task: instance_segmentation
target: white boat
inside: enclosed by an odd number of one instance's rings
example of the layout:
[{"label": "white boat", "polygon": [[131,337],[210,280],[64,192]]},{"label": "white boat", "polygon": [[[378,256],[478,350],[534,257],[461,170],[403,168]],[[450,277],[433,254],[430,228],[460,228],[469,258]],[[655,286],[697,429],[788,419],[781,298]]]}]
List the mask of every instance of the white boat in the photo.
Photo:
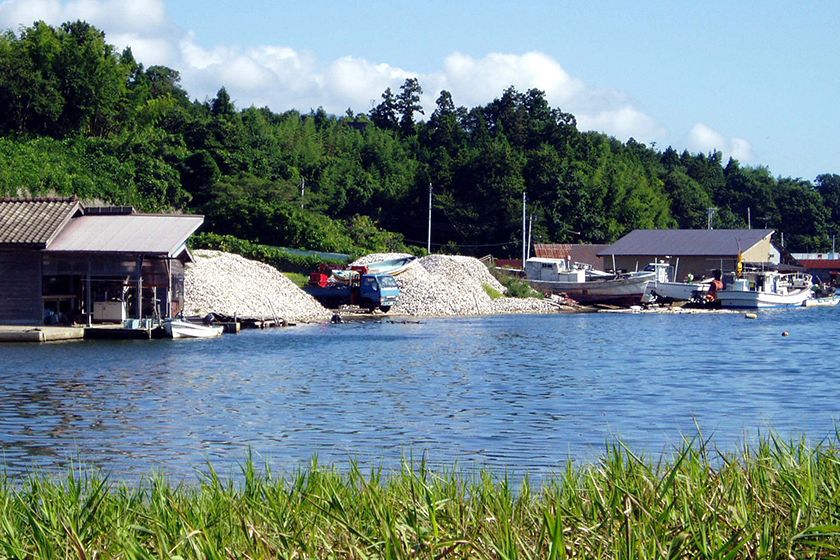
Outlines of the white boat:
[{"label": "white boat", "polygon": [[545,293],[562,294],[583,304],[604,303],[629,306],[640,304],[648,283],[654,279],[654,273],[647,271],[616,274],[595,270],[591,266],[562,259],[544,258],[531,258],[526,261],[525,269],[527,282],[534,288]]},{"label": "white boat", "polygon": [[163,320],[163,328],[168,338],[212,338],[220,336],[223,332],[224,326],[209,326],[191,322],[180,319],[170,319]]},{"label": "white boat", "polygon": [[805,300],[803,304],[806,307],[830,307],[837,306],[840,301],[840,296],[832,295],[833,296],[818,297],[810,298]]},{"label": "white boat", "polygon": [[643,303],[681,301],[701,301],[709,291],[709,282],[675,282],[676,270],[669,263],[657,261],[646,266],[644,270],[654,272],[656,277],[650,282],[642,301]]},{"label": "white boat", "polygon": [[812,285],[811,275],[801,273],[783,273],[773,270],[745,270],[741,278],[732,279],[722,290],[718,290],[716,296],[722,308],[770,308],[799,307],[804,305],[807,300],[813,297],[811,289]]}]

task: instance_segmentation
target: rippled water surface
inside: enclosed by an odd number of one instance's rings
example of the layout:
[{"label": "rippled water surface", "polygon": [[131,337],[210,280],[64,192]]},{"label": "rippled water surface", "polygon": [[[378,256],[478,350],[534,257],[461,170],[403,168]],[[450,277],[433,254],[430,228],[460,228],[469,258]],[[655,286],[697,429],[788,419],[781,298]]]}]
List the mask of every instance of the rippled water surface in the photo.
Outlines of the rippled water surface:
[{"label": "rippled water surface", "polygon": [[364,465],[396,466],[405,457],[426,455],[434,464],[489,467],[498,471],[542,473],[556,471],[566,460],[592,460],[602,453],[605,443],[619,437],[636,449],[656,455],[696,432],[695,421],[724,450],[770,427],[781,434],[819,439],[834,432],[840,413],[840,344],[836,329],[840,308],[761,313],[759,320],[745,320],[742,314],[684,315],[610,314],[493,317],[411,322],[369,322],[245,332],[215,340],[84,342],[43,345],[0,345],[0,439],[6,471],[16,475],[33,469],[61,472],[81,460],[128,480],[156,471],[189,478],[209,461],[221,472],[234,472],[250,451],[276,469],[287,470],[306,464],[315,454],[322,463],[346,464],[353,457]]}]

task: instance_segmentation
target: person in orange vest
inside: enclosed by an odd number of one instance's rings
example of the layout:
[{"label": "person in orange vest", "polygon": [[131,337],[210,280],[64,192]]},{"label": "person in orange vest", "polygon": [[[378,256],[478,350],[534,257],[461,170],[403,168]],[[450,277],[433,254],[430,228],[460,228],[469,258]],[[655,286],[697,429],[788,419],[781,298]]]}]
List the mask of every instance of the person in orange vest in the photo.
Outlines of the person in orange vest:
[{"label": "person in orange vest", "polygon": [[712,302],[717,301],[717,292],[725,288],[723,281],[721,280],[722,274],[720,270],[714,270],[714,279],[710,284],[708,293],[706,297],[707,301]]}]

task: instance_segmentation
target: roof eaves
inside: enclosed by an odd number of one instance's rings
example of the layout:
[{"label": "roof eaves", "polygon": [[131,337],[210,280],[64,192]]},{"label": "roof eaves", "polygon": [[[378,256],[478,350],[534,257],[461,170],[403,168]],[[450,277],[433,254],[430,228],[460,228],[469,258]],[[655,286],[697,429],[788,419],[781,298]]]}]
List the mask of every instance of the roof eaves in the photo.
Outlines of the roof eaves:
[{"label": "roof eaves", "polygon": [[67,212],[60,224],[53,231],[41,248],[46,249],[55,239],[69,222],[82,208],[80,203],[78,200],[74,200],[74,204]]}]

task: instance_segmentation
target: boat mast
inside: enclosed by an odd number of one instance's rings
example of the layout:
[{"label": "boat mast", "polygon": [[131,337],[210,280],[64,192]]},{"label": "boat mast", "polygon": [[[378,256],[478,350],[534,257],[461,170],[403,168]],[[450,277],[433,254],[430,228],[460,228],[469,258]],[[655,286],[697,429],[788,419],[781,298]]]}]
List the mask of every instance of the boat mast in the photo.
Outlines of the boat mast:
[{"label": "boat mast", "polygon": [[522,263],[523,271],[525,268],[525,262],[527,259],[526,253],[527,249],[526,228],[526,194],[523,189],[522,202]]}]

